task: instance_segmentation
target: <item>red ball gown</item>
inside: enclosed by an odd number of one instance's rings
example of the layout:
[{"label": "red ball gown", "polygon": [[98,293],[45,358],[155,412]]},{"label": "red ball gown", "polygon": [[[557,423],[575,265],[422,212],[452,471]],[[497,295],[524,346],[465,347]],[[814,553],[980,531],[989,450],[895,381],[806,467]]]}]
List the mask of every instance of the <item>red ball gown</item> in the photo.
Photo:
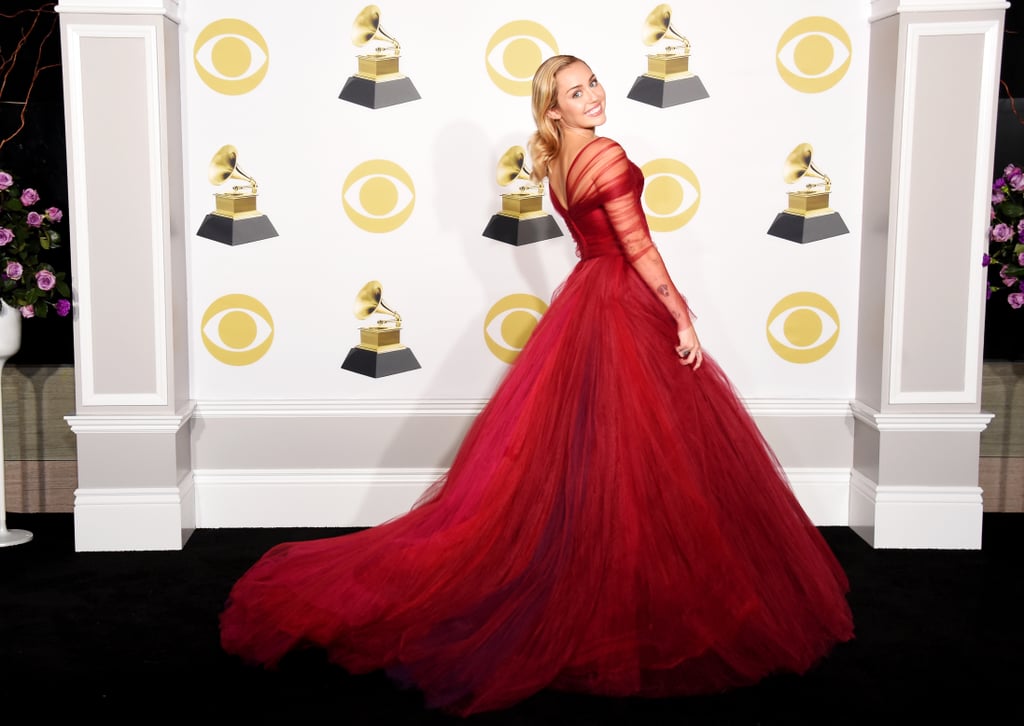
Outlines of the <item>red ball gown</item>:
[{"label": "red ball gown", "polygon": [[280,544],[267,551],[234,585],[220,618],[222,647],[248,663],[274,668],[288,651],[315,646],[352,674],[383,670],[423,692],[427,706],[463,715],[506,707],[543,689],[618,696],[671,696],[720,692],[781,672],[803,673],[853,633],[847,579],[831,550],[795,499],[777,461],[719,365],[708,355],[698,370],[679,364],[675,321],[638,273],[619,240],[649,231],[640,202],[644,176],[615,142],[601,136],[581,149],[567,176],[567,209],[552,197],[576,241],[580,260],[560,287],[520,355],[468,432],[449,470],[409,512],[381,525],[341,536]]}]

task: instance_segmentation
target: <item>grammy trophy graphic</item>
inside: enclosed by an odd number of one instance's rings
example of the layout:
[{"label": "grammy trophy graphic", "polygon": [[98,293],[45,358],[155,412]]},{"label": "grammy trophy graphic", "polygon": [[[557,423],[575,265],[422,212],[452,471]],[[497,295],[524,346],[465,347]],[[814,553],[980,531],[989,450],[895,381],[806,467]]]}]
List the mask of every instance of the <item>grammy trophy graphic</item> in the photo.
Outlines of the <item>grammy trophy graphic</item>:
[{"label": "grammy trophy graphic", "polygon": [[660,4],[646,18],[643,29],[643,43],[651,47],[662,41],[666,43],[660,51],[647,55],[648,72],[637,77],[627,96],[628,98],[661,108],[687,103],[710,97],[699,77],[690,71],[691,47],[690,41],[673,28],[671,21],[671,7],[667,4]]},{"label": "grammy trophy graphic", "polygon": [[544,190],[543,182],[535,184],[530,183],[530,173],[525,164],[525,150],[520,146],[512,146],[503,154],[497,166],[497,180],[499,185],[507,186],[518,180],[525,182],[514,192],[502,194],[502,210],[492,216],[483,233],[486,237],[517,246],[562,236],[562,232],[553,218],[542,209]]},{"label": "grammy trophy graphic", "polygon": [[267,217],[256,209],[257,183],[252,177],[242,172],[238,165],[238,151],[233,145],[224,145],[216,152],[208,165],[208,178],[212,185],[218,186],[231,179],[240,180],[246,183],[232,187],[232,191],[215,194],[215,210],[206,216],[196,235],[233,246],[278,236],[277,231]]},{"label": "grammy trophy graphic", "polygon": [[848,233],[848,229],[838,212],[830,208],[831,179],[812,164],[813,147],[808,143],[801,143],[788,155],[784,164],[783,175],[785,183],[792,184],[802,178],[818,178],[821,182],[809,182],[804,189],[788,192],[788,207],[778,214],[769,229],[768,234],[802,244]]},{"label": "grammy trophy graphic", "polygon": [[354,44],[361,47],[373,41],[386,43],[375,47],[370,54],[357,56],[358,70],[346,82],[338,98],[372,109],[401,104],[421,98],[411,80],[399,72],[400,46],[397,40],[383,31],[380,25],[380,9],[375,5],[368,5],[358,15],[353,24],[352,36]]},{"label": "grammy trophy graphic", "polygon": [[402,323],[401,316],[382,301],[382,286],[379,281],[373,280],[364,285],[357,294],[354,304],[354,316],[362,321],[377,313],[390,317],[377,319],[376,324],[360,328],[360,343],[351,349],[342,364],[343,369],[374,378],[379,378],[421,368],[413,352],[400,341]]}]

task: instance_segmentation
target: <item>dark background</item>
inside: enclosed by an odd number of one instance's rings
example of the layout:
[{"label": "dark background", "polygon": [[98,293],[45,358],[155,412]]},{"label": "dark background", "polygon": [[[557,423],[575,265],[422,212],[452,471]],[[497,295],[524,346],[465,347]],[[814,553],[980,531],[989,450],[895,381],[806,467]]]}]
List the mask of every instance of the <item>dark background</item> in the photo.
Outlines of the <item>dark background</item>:
[{"label": "dark background", "polygon": [[[56,206],[65,212],[65,219],[54,227],[62,237],[62,246],[46,259],[71,282],[70,243],[68,227],[68,194],[60,39],[54,3],[25,0],[0,0],[0,84],[6,72],[10,74],[0,97],[0,140],[17,130],[22,109],[26,109],[25,128],[0,150],[0,169],[12,174],[20,188],[31,187],[39,191],[42,207]],[[72,315],[61,319],[51,310],[47,318],[36,318],[23,321],[21,349],[9,360],[13,363],[32,364],[65,364],[74,362]],[[36,14],[18,11],[46,8],[14,62],[10,62],[23,33],[28,33]],[[26,100],[40,47],[42,51],[40,66],[58,64],[39,73],[26,107],[22,102]]]},{"label": "dark background", "polygon": [[[45,206],[56,206],[67,212],[68,195],[62,77],[60,67],[41,72],[28,102],[25,129],[0,150],[0,169],[13,174],[26,184],[37,189]],[[9,135],[16,127],[35,64],[36,54],[42,43],[42,66],[61,62],[59,31],[54,3],[35,0],[1,0],[0,5],[0,58],[8,59],[21,36],[29,27],[33,14],[18,11],[45,8],[44,15],[13,67],[0,103],[0,139]],[[1011,162],[1024,167],[1024,0],[1013,0],[1006,12],[1001,71],[994,166],[996,176]],[[10,360],[25,364],[63,364],[75,362],[71,318],[51,317],[25,321],[21,350]],[[986,309],[984,355],[989,360],[1024,360],[1024,309],[1014,310],[1006,303],[1004,294],[992,298]],[[65,242],[51,261],[57,269],[66,271],[71,280],[69,240],[67,221],[56,225]],[[44,41],[45,33],[52,27],[54,32]]]}]

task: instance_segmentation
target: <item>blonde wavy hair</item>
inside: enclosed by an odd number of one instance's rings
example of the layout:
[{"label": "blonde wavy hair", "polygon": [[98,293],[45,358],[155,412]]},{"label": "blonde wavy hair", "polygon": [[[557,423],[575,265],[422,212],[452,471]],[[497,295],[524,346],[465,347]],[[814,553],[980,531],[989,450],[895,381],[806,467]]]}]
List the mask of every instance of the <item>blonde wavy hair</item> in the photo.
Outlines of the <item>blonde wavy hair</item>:
[{"label": "blonde wavy hair", "polygon": [[532,160],[531,179],[536,182],[542,181],[548,174],[549,163],[559,154],[562,143],[561,125],[547,115],[548,111],[555,108],[557,99],[556,86],[556,74],[567,66],[575,62],[585,62],[575,56],[563,54],[553,56],[544,61],[535,72],[532,82],[532,112],[536,127],[528,142],[528,149]]}]

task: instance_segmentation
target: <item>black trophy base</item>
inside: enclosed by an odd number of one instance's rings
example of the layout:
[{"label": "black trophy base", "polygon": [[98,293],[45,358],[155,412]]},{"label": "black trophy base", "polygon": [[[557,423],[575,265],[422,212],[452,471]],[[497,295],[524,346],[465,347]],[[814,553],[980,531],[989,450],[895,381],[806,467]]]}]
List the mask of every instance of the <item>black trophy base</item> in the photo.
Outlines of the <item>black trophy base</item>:
[{"label": "black trophy base", "polygon": [[383,81],[376,81],[352,75],[346,82],[338,98],[369,108],[374,109],[396,105],[420,99],[421,97],[410,79],[406,77]]},{"label": "black trophy base", "polygon": [[483,233],[484,236],[515,246],[519,246],[562,236],[562,232],[553,218],[549,215],[524,219],[520,219],[501,214],[494,214]]},{"label": "black trophy base", "polygon": [[279,236],[276,230],[266,215],[239,219],[234,219],[214,214],[207,214],[196,235],[233,246]]},{"label": "black trophy base", "polygon": [[823,215],[806,217],[781,211],[776,217],[769,230],[768,234],[802,244],[837,236],[850,232],[841,217],[836,211]]},{"label": "black trophy base", "polygon": [[642,75],[637,77],[627,96],[628,98],[662,108],[683,104],[710,97],[708,93],[700,79],[696,76],[667,80]]},{"label": "black trophy base", "polygon": [[354,346],[349,352],[341,367],[346,370],[375,378],[379,378],[421,368],[419,363],[410,349],[405,347],[386,351],[374,351]]}]

